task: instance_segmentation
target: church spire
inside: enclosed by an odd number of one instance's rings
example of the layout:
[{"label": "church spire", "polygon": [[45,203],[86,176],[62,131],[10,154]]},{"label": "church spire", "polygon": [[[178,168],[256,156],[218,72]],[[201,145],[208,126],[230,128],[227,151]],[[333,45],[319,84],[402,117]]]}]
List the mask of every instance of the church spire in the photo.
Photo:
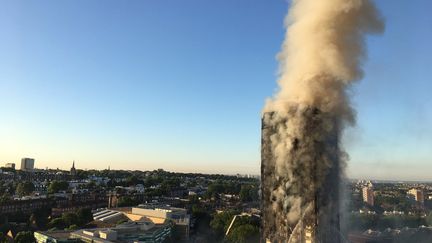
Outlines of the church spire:
[{"label": "church spire", "polygon": [[71,170],[70,169],[70,173],[73,177],[74,176],[76,175],[75,162],[74,160],[73,163]]}]

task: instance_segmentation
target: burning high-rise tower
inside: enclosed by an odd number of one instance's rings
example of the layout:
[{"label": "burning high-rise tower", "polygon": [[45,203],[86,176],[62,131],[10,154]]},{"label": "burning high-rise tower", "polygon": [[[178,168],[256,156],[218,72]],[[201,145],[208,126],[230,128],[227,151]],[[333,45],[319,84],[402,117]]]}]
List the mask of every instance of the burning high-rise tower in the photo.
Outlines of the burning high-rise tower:
[{"label": "burning high-rise tower", "polygon": [[378,32],[383,29],[383,24],[371,0],[293,0],[287,19],[287,32],[282,51],[279,56],[281,72],[278,81],[280,88],[275,97],[267,102],[262,119],[262,163],[261,167],[262,189],[262,209],[263,219],[262,232],[263,240],[271,242],[314,242],[335,243],[340,242],[339,201],[340,182],[345,164],[345,153],[341,148],[340,139],[344,126],[354,123],[354,113],[349,104],[347,88],[362,76],[361,63],[364,56],[364,34]]},{"label": "burning high-rise tower", "polygon": [[[261,169],[262,179],[263,235],[272,242],[287,242],[290,238],[292,242],[314,242],[317,237],[323,242],[339,243],[339,188],[341,165],[338,152],[339,131],[337,121],[327,114],[313,107],[292,106],[288,117],[282,117],[273,112],[265,113],[262,120],[262,162]],[[283,148],[273,146],[275,141],[280,139],[278,132],[287,129],[287,126],[297,126],[302,133],[296,134],[294,133],[284,138]],[[286,149],[284,157],[286,164],[281,164],[275,154],[280,149]],[[287,172],[286,177],[280,174],[281,169]]]}]

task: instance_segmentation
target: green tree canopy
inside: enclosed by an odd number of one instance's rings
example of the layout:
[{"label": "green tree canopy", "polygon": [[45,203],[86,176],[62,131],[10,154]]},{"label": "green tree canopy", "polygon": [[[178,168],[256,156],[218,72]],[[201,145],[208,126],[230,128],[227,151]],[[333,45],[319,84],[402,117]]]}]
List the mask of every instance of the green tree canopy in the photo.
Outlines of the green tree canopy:
[{"label": "green tree canopy", "polygon": [[61,181],[55,180],[51,182],[48,187],[48,193],[56,193],[63,190],[67,190],[69,187],[69,186],[68,182],[64,181]]},{"label": "green tree canopy", "polygon": [[76,214],[78,221],[79,224],[78,225],[82,226],[92,221],[93,221],[93,215],[90,209],[86,208],[82,208],[78,210]]},{"label": "green tree canopy", "polygon": [[242,185],[241,188],[239,195],[241,201],[244,202],[254,201],[259,200],[258,191],[258,187],[251,185]]},{"label": "green tree canopy", "polygon": [[48,225],[49,228],[63,229],[66,225],[63,219],[61,218],[54,218],[56,219],[52,219]]},{"label": "green tree canopy", "polygon": [[229,226],[230,223],[234,216],[235,214],[236,216],[237,212],[230,210],[228,211],[223,212],[219,213],[216,213],[210,223],[211,228],[216,231],[217,234],[222,235],[224,234]]},{"label": "green tree canopy", "polygon": [[28,181],[24,181],[26,182],[21,182],[17,185],[16,192],[19,196],[25,196],[31,194],[34,190],[35,188],[33,183]]},{"label": "green tree canopy", "polygon": [[259,228],[253,225],[249,224],[245,224],[239,226],[232,229],[227,237],[228,241],[234,243],[242,243],[259,242]]},{"label": "green tree canopy", "polygon": [[36,243],[33,232],[29,231],[21,231],[23,232],[19,232],[16,236],[14,240],[15,242],[16,243]]},{"label": "green tree canopy", "polygon": [[76,226],[79,222],[77,215],[78,214],[76,214],[72,212],[67,212],[69,213],[63,213],[62,217],[61,217],[63,220],[66,226],[74,225],[75,224]]},{"label": "green tree canopy", "polygon": [[138,201],[128,196],[123,196],[119,198],[118,203],[118,207],[120,207],[135,206],[139,204],[139,202]]},{"label": "green tree canopy", "polygon": [[131,177],[130,175],[127,179],[126,177],[126,184],[129,186],[135,186],[135,185],[143,182],[135,176],[133,174]]},{"label": "green tree canopy", "polygon": [[80,228],[76,225],[75,224],[71,225],[67,228],[65,229],[70,230],[77,230]]},{"label": "green tree canopy", "polygon": [[49,222],[49,218],[51,214],[51,209],[49,208],[42,208],[34,211],[31,215],[29,220],[31,224],[35,226],[40,229],[42,229],[46,228]]}]

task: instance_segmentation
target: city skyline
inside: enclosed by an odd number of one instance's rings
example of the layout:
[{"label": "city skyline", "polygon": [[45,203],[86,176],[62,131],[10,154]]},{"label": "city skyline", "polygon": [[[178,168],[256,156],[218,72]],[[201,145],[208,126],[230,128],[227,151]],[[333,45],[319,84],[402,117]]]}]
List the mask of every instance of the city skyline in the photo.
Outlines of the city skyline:
[{"label": "city skyline", "polygon": [[[0,104],[3,115],[0,124],[0,165],[10,162],[17,164],[24,157],[35,158],[36,167],[69,169],[74,159],[78,169],[105,169],[150,170],[160,168],[174,171],[237,174],[235,173],[259,174],[260,154],[260,117],[264,99],[274,94],[277,68],[276,56],[283,38],[283,20],[287,7],[285,1],[242,1],[234,2],[226,1],[203,3],[199,1],[133,2],[120,6],[109,0],[101,7],[100,2],[82,2],[79,8],[70,2],[43,1],[24,4],[20,1],[7,1],[0,15],[0,27],[5,37],[0,42],[0,47],[4,57],[0,59]],[[430,2],[418,0],[411,3],[376,1],[386,21],[386,29],[383,36],[368,38],[369,59],[365,62],[365,76],[354,89],[354,106],[357,111],[357,125],[345,133],[343,145],[351,158],[348,164],[348,177],[353,178],[432,180],[430,173],[432,156],[431,104],[432,100],[428,92],[432,86],[427,80],[432,54],[428,45],[432,32],[428,25],[432,20],[427,10],[432,6]]]},{"label": "city skyline", "polygon": [[[209,175],[221,175],[234,176],[238,175],[243,176],[249,176],[256,177],[260,176],[260,173],[231,172],[206,171],[202,171],[198,170],[190,171],[184,169],[174,170],[170,170],[166,168],[156,167],[147,168],[141,169],[127,169],[119,167],[120,168],[113,168],[109,165],[105,167],[98,168],[84,167],[76,167],[75,165],[76,161],[75,160],[64,162],[62,167],[47,167],[37,166],[35,159],[34,171],[55,170],[65,171],[69,171],[73,168],[77,170],[88,171],[102,171],[106,170],[121,171],[154,171],[161,170],[176,173],[193,173]],[[385,182],[392,183],[396,183],[405,182],[409,183],[418,182],[423,182],[427,183],[432,182],[432,179],[427,179],[394,178],[390,177],[386,178],[379,178],[364,176],[365,177],[348,176],[344,178],[350,181],[371,181],[383,183]],[[0,164],[0,168],[12,168],[16,170],[21,170],[20,165],[23,158],[17,163],[11,162]]]}]

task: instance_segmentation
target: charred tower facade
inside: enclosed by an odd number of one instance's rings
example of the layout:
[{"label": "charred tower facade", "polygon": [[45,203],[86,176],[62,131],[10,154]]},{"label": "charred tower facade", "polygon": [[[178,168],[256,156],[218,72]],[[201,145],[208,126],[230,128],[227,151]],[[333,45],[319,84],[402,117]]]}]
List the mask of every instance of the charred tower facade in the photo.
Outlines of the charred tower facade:
[{"label": "charred tower facade", "polygon": [[270,112],[264,113],[262,120],[261,174],[262,210],[263,217],[262,232],[262,241],[275,243],[284,242],[291,242],[300,243],[313,242],[336,243],[340,242],[339,223],[339,190],[340,174],[343,164],[340,160],[341,153],[338,146],[339,136],[339,125],[336,119],[330,115],[315,108],[297,105],[290,107],[286,113]]}]

